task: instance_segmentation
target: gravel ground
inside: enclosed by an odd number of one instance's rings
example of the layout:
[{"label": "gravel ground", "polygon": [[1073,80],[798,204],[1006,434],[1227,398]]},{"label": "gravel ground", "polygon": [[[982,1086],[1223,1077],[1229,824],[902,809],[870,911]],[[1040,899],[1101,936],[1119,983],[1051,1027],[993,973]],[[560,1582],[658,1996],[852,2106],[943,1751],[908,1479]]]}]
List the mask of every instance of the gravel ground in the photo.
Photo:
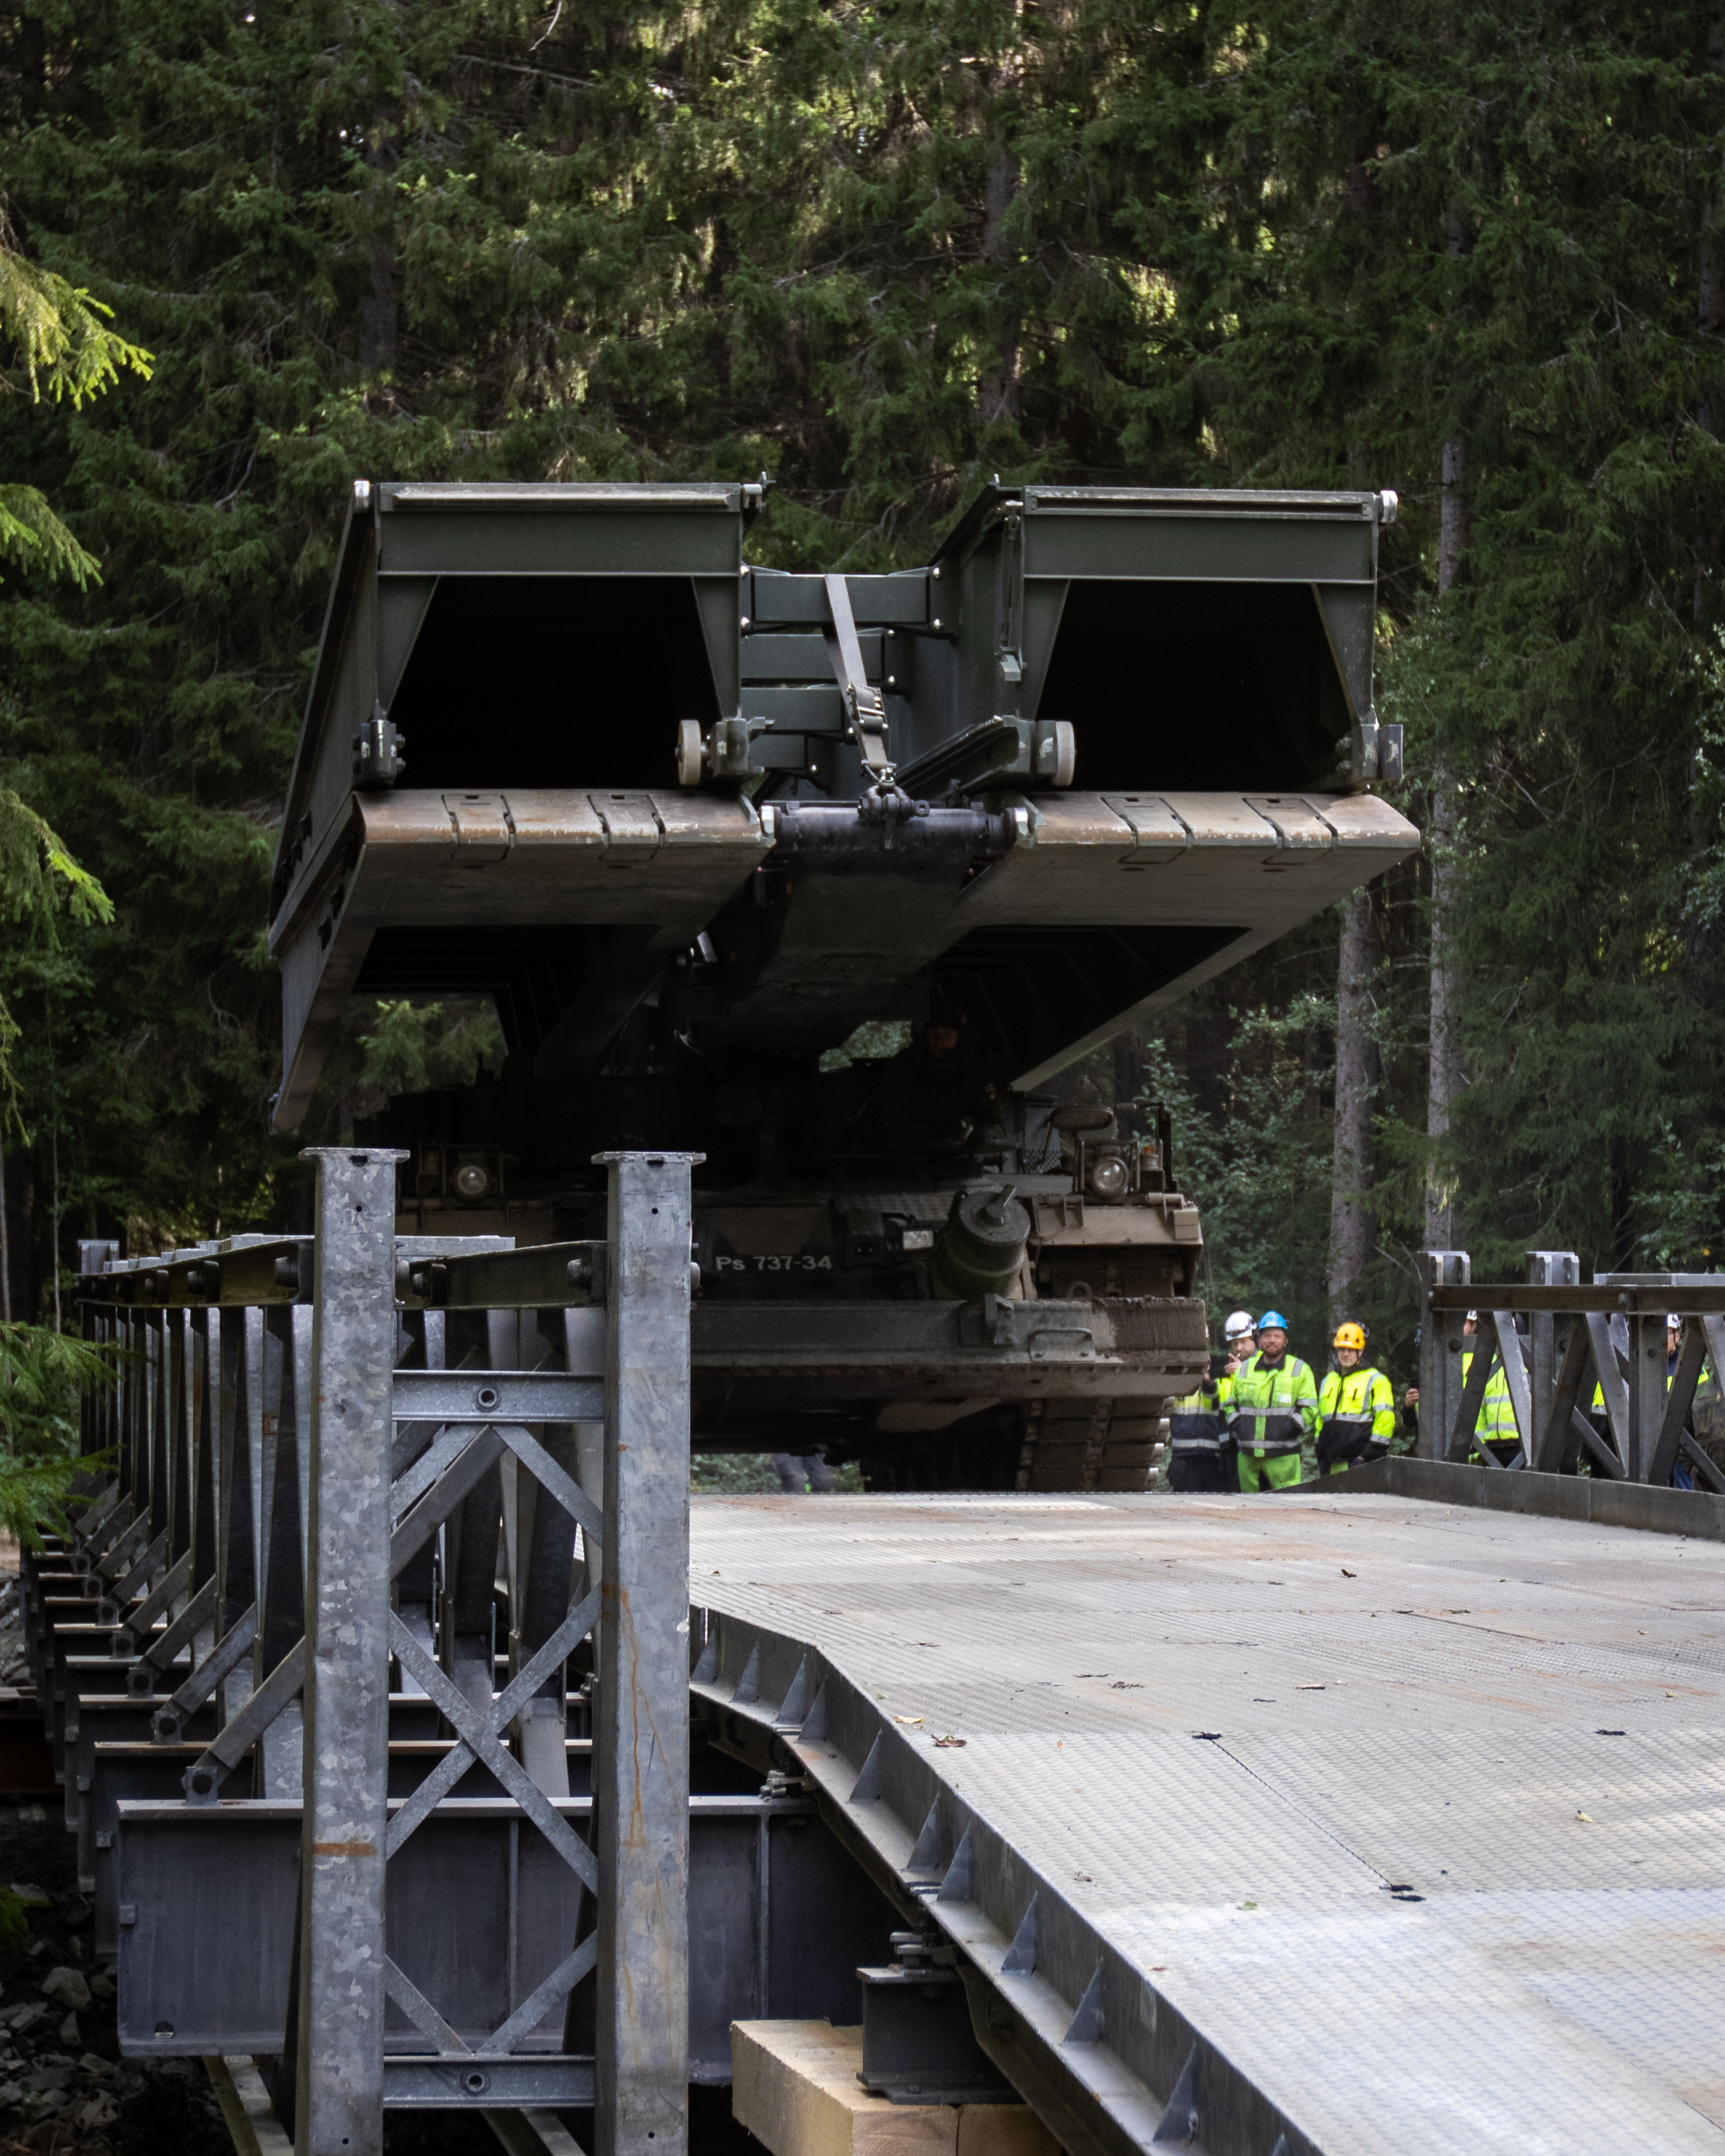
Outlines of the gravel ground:
[{"label": "gravel ground", "polygon": [[[90,1907],[77,1891],[74,1845],[54,1805],[0,1799],[0,1887],[10,1891],[0,1896],[0,2156],[38,2151],[43,2156],[231,2156],[232,2145],[201,2061],[127,2061],[121,2060],[115,2019],[113,1979],[92,1952]],[[17,1576],[0,1575],[0,1684],[27,1691],[28,1680],[18,1638]]]}]

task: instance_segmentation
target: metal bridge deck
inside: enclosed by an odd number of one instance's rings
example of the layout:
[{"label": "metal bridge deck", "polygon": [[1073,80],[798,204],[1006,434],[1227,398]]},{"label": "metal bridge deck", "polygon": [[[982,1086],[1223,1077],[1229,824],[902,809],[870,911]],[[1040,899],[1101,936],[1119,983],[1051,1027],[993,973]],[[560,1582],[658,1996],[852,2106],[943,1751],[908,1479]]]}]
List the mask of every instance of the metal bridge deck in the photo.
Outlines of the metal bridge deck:
[{"label": "metal bridge deck", "polygon": [[1301,1498],[988,1497],[699,1498],[693,1507],[693,1600],[816,1648],[992,1828],[1319,2148],[1343,2153],[1725,2151],[1725,1545],[1384,1496]]}]

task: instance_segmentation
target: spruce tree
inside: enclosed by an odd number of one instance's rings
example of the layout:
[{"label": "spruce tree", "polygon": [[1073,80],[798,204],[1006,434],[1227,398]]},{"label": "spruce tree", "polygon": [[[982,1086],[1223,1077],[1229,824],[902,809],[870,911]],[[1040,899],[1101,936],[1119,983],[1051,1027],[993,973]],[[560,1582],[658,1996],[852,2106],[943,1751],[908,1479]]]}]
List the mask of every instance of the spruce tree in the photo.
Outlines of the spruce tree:
[{"label": "spruce tree", "polygon": [[[1432,824],[1455,823],[1454,928],[1466,1086],[1437,1166],[1457,1187],[1481,1264],[1517,1268],[1529,1244],[1568,1243],[1596,1263],[1628,1263],[1660,1229],[1661,1186],[1694,1172],[1685,1136],[1717,1086],[1717,990],[1693,971],[1686,880],[1718,832],[1694,827],[1702,718],[1697,607],[1717,611],[1711,542],[1725,506],[1725,459],[1704,415],[1720,408],[1725,357],[1700,296],[1716,225],[1722,88],[1707,19],[1686,9],[1538,6],[1506,16],[1379,6],[1269,11],[1260,18],[1271,62],[1244,75],[1229,157],[1232,198],[1262,204],[1263,239],[1250,254],[1204,240],[1216,299],[1242,326],[1217,345],[1215,426],[1235,475],[1398,485],[1409,505],[1384,587],[1400,626],[1386,670],[1386,699],[1410,722],[1415,773],[1437,797]],[[1467,538],[1441,599],[1439,526],[1446,497],[1466,508]]]}]

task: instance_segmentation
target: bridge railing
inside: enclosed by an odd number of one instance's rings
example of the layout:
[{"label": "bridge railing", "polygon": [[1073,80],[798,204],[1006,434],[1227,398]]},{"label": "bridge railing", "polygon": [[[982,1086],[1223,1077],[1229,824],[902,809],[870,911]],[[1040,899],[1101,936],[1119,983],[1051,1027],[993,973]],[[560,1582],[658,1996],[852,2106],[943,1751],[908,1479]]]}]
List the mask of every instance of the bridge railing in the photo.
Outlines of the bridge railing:
[{"label": "bridge railing", "polygon": [[[688,1512],[691,1155],[612,1154],[606,1241],[513,1250],[497,1239],[398,1239],[393,1151],[319,1149],[314,1236],[243,1237],[122,1264],[106,1245],[89,1246],[80,1295],[87,1336],[119,1349],[120,1384],[89,1406],[84,1450],[113,1464],[90,1479],[72,1534],[28,1566],[28,1620],[40,1694],[53,1712],[85,1881],[118,1950],[121,2038],[130,2053],[252,2051],[283,2058],[274,2099],[304,2156],[377,2156],[385,2107],[468,2107],[498,2116],[590,2105],[601,2156],[677,2156],[687,2139]],[[297,1863],[298,1889],[275,1898],[288,1937],[259,1939],[259,1862]],[[572,1703],[592,1728],[570,1738],[567,1666],[587,1640],[592,1675]],[[485,1861],[442,1861],[464,1833]],[[495,1637],[501,1550],[508,1640]],[[225,2041],[199,2036],[215,1997]],[[570,1781],[590,1755],[591,1804]]]},{"label": "bridge railing", "polygon": [[[1584,1284],[1576,1253],[1532,1250],[1526,1282],[1474,1282],[1466,1251],[1423,1252],[1419,1453],[1424,1457],[1455,1460],[1476,1455],[1492,1466],[1572,1473],[1584,1461],[1593,1474],[1669,1486],[1681,1461],[1700,1484],[1725,1492],[1725,1476],[1689,1428],[1698,1394],[1725,1397],[1725,1274],[1599,1274]],[[1519,1453],[1506,1463],[1479,1443],[1476,1435],[1488,1385],[1501,1370],[1513,1414]],[[1667,1352],[1667,1318],[1676,1315],[1682,1327],[1674,1363]]]}]

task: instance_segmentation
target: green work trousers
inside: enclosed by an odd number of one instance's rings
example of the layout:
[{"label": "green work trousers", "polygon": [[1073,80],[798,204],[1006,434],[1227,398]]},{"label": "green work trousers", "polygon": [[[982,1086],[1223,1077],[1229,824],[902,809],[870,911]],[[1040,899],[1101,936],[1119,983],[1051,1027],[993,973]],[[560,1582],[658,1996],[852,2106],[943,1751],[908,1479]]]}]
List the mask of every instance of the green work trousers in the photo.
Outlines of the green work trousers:
[{"label": "green work trousers", "polygon": [[1302,1479],[1301,1456],[1298,1451],[1276,1455],[1260,1455],[1243,1446],[1238,1454],[1238,1469],[1240,1491],[1252,1494],[1262,1488],[1280,1490],[1299,1486]]}]

